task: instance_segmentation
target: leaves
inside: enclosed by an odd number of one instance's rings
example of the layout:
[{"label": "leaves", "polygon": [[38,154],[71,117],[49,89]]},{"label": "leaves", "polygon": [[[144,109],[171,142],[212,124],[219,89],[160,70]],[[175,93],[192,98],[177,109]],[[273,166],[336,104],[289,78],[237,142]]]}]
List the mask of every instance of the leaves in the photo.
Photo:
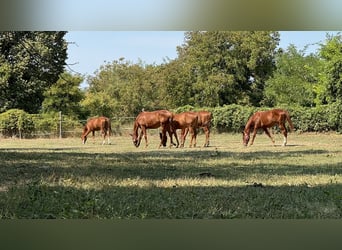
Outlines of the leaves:
[{"label": "leaves", "polygon": [[63,37],[67,32],[0,32],[0,109],[0,113],[11,108],[19,108],[31,113],[36,113],[40,109],[43,98],[43,92],[54,83],[58,80],[59,74],[63,72],[67,53],[67,44]]},{"label": "leaves", "polygon": [[76,75],[74,76],[69,73],[64,72],[60,77],[56,83],[52,85],[49,89],[44,92],[44,100],[42,104],[42,111],[45,113],[57,112],[61,111],[64,114],[71,116],[77,117],[81,112],[81,107],[79,103],[84,97],[82,91],[78,88],[83,80],[82,76]]}]

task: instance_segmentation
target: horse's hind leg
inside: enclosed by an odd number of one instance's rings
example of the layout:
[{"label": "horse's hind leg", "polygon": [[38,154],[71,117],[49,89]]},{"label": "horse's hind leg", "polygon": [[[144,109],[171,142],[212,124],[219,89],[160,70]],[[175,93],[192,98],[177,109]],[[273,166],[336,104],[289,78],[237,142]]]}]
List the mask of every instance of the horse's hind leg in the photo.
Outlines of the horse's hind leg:
[{"label": "horse's hind leg", "polygon": [[282,146],[286,146],[287,142],[287,131],[285,125],[281,125],[279,126],[280,128],[284,138]]},{"label": "horse's hind leg", "polygon": [[271,135],[268,129],[267,128],[263,128],[266,134],[271,140],[274,146],[275,143],[275,140],[274,139]]},{"label": "horse's hind leg", "polygon": [[108,129],[105,134],[106,137],[107,135],[107,142],[109,146],[111,144],[110,137],[110,133]]},{"label": "horse's hind leg", "polygon": [[205,132],[205,136],[206,136],[204,147],[209,147],[209,141],[210,131],[208,127],[203,127],[203,131]]},{"label": "horse's hind leg", "polygon": [[[171,149],[172,145],[177,147],[178,149],[179,143],[179,142],[176,130],[171,131],[173,132],[169,131],[168,132],[170,139],[170,147]],[[174,143],[172,137],[173,134],[176,140],[177,144]]]}]

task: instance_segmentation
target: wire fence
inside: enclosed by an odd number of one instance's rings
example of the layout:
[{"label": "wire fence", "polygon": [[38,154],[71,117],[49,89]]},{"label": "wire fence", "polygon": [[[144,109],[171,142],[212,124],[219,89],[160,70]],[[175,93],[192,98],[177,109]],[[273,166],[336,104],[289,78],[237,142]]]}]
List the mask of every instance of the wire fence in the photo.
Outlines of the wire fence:
[{"label": "wire fence", "polygon": [[[31,115],[32,122],[33,124],[29,126],[29,130],[28,128],[22,125],[21,119],[18,119],[8,127],[4,128],[0,128],[0,137],[4,138],[9,137],[22,139],[25,138],[59,138],[76,137],[80,137],[82,133],[84,125],[86,124],[87,120],[75,120],[59,112],[58,117],[48,119],[39,114]],[[133,128],[133,124],[135,117],[111,117],[111,126],[113,135],[125,135],[130,133]]]},{"label": "wire fence", "polygon": [[[80,137],[82,133],[83,129],[83,126],[86,124],[87,120],[78,120],[78,125],[76,126],[69,126],[68,122],[63,120],[63,117],[59,122],[58,128],[58,133],[52,131],[49,136],[62,138],[71,137]],[[135,117],[114,117],[110,118],[111,123],[112,135],[117,135],[119,136],[128,134],[132,131],[133,127],[133,123],[135,119]],[[35,133],[36,138],[37,137],[42,136],[37,133]],[[101,133],[99,132],[94,132],[97,133]]]}]

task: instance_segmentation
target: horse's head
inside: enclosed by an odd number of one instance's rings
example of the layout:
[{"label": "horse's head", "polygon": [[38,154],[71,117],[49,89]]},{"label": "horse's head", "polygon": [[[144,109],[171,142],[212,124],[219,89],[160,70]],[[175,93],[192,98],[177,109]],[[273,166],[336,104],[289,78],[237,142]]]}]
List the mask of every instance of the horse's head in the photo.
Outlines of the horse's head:
[{"label": "horse's head", "polygon": [[87,136],[82,135],[81,137],[83,144],[85,144],[87,140]]},{"label": "horse's head", "polygon": [[139,140],[137,135],[135,134],[130,134],[132,138],[132,141],[135,147],[139,147],[140,143],[140,140]]},{"label": "horse's head", "polygon": [[244,131],[243,134],[243,145],[246,146],[247,146],[250,139],[250,134]]}]

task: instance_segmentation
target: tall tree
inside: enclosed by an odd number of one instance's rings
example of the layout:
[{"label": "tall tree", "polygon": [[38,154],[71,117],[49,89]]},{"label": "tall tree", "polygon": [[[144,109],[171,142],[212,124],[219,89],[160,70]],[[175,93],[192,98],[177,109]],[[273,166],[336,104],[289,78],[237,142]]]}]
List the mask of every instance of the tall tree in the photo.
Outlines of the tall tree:
[{"label": "tall tree", "polygon": [[264,84],[274,69],[274,57],[276,53],[276,48],[279,42],[279,32],[273,32],[252,31],[236,32],[227,32],[220,31],[216,32],[187,32],[185,35],[185,44],[178,48],[179,59],[189,68],[189,80],[193,81],[193,92],[196,105],[203,106],[214,106],[226,104],[236,103],[258,105],[262,99]]},{"label": "tall tree", "polygon": [[44,97],[42,93],[58,80],[59,74],[63,72],[67,55],[67,43],[64,38],[65,32],[28,32],[0,32],[0,112],[13,108],[22,109],[31,113],[35,113],[39,111]]},{"label": "tall tree", "polygon": [[324,61],[325,64],[324,69],[325,78],[323,79],[323,83],[325,86],[328,94],[327,98],[329,102],[342,101],[342,36],[339,32],[339,34],[335,36],[331,36],[327,34],[326,44],[322,44],[320,50],[320,55]]},{"label": "tall tree", "polygon": [[305,50],[298,50],[294,45],[290,45],[286,51],[279,53],[276,59],[276,64],[277,68],[274,72],[273,76],[266,82],[264,104],[271,106],[288,105],[311,106],[315,105],[315,100],[319,82],[322,65],[318,56],[314,54],[306,55]]},{"label": "tall tree", "polygon": [[49,89],[44,92],[44,96],[45,98],[42,104],[42,111],[45,113],[53,113],[61,111],[62,113],[70,116],[82,118],[82,113],[81,109],[80,102],[84,97],[84,95],[80,88],[80,84],[81,84],[84,78],[79,75],[73,75],[67,72],[65,72],[60,75],[60,77],[56,83],[52,85]]},{"label": "tall tree", "polygon": [[92,111],[90,115],[107,115],[111,117],[114,116],[128,116],[135,115],[141,111],[142,109],[149,110],[157,109],[163,107],[163,96],[159,94],[161,91],[161,86],[162,82],[158,77],[161,73],[160,67],[153,65],[146,65],[141,62],[133,63],[120,59],[101,66],[94,77],[89,78],[89,87],[86,94],[86,97],[82,103],[85,108]]}]

